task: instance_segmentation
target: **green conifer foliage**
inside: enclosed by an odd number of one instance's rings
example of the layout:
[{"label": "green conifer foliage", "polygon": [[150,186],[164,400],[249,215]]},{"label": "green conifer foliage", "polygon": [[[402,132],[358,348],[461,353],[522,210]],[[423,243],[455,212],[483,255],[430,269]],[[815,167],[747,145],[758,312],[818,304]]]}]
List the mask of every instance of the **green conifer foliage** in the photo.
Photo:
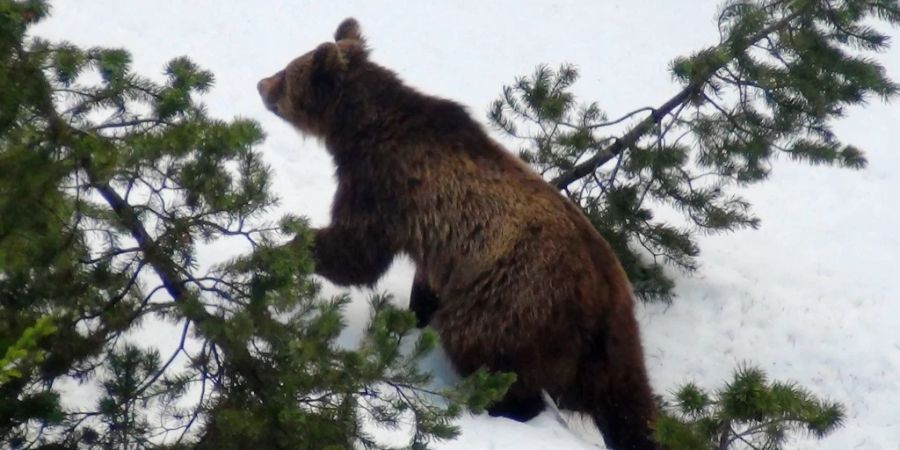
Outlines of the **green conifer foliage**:
[{"label": "green conifer foliage", "polygon": [[[372,321],[361,348],[347,350],[335,345],[348,298],[320,299],[307,247],[311,234],[302,218],[289,217],[267,224],[262,215],[277,202],[270,190],[270,170],[255,147],[264,139],[259,125],[247,119],[221,120],[209,117],[198,99],[213,86],[214,76],[182,56],[167,63],[162,82],[132,72],[129,53],[121,49],[89,48],[25,37],[28,27],[49,14],[47,2],[0,0],[0,358],[0,445],[5,448],[280,448],[303,449],[381,447],[370,434],[376,426],[408,426],[413,449],[457,433],[451,422],[465,406],[478,411],[504,394],[512,376],[478,373],[452,388],[433,390],[417,362],[437,344],[431,330],[413,336],[414,317],[392,306],[385,295],[374,297]],[[133,338],[138,325],[158,326],[163,322],[176,326],[178,347],[168,354]],[[199,246],[226,239],[248,251],[242,256],[203,269],[196,259]],[[60,395],[72,381],[94,386],[96,393],[87,404],[69,405]]]},{"label": "green conifer foliage", "polygon": [[[859,170],[867,164],[860,148],[841,142],[829,125],[848,108],[875,98],[886,100],[896,95],[898,87],[870,55],[887,49],[888,37],[873,26],[900,23],[900,6],[896,0],[726,0],[718,17],[720,43],[671,62],[671,74],[684,88],[658,105],[642,107],[616,118],[609,118],[596,102],[580,104],[569,89],[579,76],[574,66],[566,64],[555,70],[542,65],[530,76],[517,79],[490,108],[489,119],[500,130],[523,143],[519,154],[578,204],[615,248],[642,300],[671,301],[673,282],[664,272],[665,265],[692,272],[697,266],[696,233],[719,233],[760,225],[748,202],[735,194],[735,188],[766,180],[779,157],[816,165],[825,164]],[[670,208],[683,213],[687,227],[657,218],[659,208]]]},{"label": "green conifer foliage", "polygon": [[712,394],[691,383],[682,386],[675,394],[674,401],[666,405],[665,414],[657,420],[654,438],[667,448],[673,450],[723,450],[731,448],[742,448],[776,450],[784,448],[791,437],[800,434],[807,434],[821,439],[842,425],[844,418],[843,407],[839,404],[818,399],[805,389],[792,383],[770,382],[763,371],[743,364],[735,372],[732,379],[720,390]]}]

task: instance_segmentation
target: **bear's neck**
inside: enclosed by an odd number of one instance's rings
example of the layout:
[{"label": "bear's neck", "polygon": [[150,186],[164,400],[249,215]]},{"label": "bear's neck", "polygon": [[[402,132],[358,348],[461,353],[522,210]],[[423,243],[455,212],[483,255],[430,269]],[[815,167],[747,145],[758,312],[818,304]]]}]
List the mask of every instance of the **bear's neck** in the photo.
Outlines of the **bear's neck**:
[{"label": "bear's neck", "polygon": [[349,95],[344,99],[342,107],[334,111],[333,124],[324,140],[338,167],[373,152],[395,151],[405,147],[417,147],[423,144],[428,145],[446,141],[451,135],[457,143],[474,148],[483,147],[490,140],[480,125],[471,118],[463,106],[452,101],[423,94],[403,84],[395,78],[385,78],[361,95]]}]

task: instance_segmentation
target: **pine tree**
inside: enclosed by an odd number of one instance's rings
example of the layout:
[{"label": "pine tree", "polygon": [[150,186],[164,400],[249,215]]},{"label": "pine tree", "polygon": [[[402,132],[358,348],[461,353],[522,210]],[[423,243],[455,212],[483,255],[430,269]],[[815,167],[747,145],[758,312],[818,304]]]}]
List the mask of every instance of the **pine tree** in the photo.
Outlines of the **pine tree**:
[{"label": "pine tree", "polygon": [[731,381],[713,395],[692,383],[685,384],[676,392],[674,401],[665,408],[666,414],[656,421],[654,438],[670,450],[723,450],[731,448],[746,448],[775,450],[782,449],[792,436],[802,432],[821,439],[842,425],[844,418],[843,407],[839,404],[818,399],[805,389],[793,383],[770,382],[763,371],[757,368],[744,365],[736,370]]},{"label": "pine tree", "polygon": [[[373,317],[362,346],[351,351],[334,344],[343,326],[342,311],[348,297],[321,299],[312,274],[312,262],[304,244],[312,238],[304,220],[293,216],[267,223],[264,213],[277,203],[270,190],[270,172],[256,148],[264,136],[257,123],[244,119],[225,121],[209,117],[198,99],[213,85],[213,76],[182,56],[167,63],[162,83],[132,72],[129,53],[121,49],[89,48],[25,37],[29,27],[49,14],[45,0],[0,0],[0,356],[0,446],[7,448],[322,448],[381,447],[371,434],[373,427],[411,425],[410,447],[423,449],[430,440],[452,437],[456,431],[451,422],[465,406],[478,411],[503,394],[513,377],[480,372],[451,388],[435,390],[417,362],[436,345],[436,336],[428,329],[415,337],[413,316],[392,306],[387,295],[373,297]],[[168,355],[133,339],[138,324],[163,322],[177,326],[179,347]],[[204,270],[197,261],[198,247],[224,239],[242,243],[247,253]],[[64,406],[60,385],[71,380],[97,387],[94,404]]]},{"label": "pine tree", "polygon": [[[889,38],[872,26],[879,20],[893,26],[900,23],[900,5],[894,0],[727,0],[718,15],[720,43],[671,62],[671,74],[684,88],[658,105],[639,108],[611,120],[596,102],[581,104],[569,89],[579,76],[574,66],[567,64],[555,70],[540,65],[532,76],[517,79],[490,108],[489,120],[507,135],[523,142],[520,155],[577,204],[614,247],[641,299],[671,302],[673,281],[665,272],[666,265],[691,272],[697,268],[696,233],[720,233],[760,225],[748,202],[735,194],[734,188],[765,181],[779,157],[816,165],[821,164],[858,169],[867,163],[860,148],[840,142],[829,124],[849,107],[863,104],[873,96],[886,100],[896,95],[899,86],[886,77],[884,69],[866,54],[886,50]],[[662,221],[653,213],[662,207],[681,211],[689,226]]]}]

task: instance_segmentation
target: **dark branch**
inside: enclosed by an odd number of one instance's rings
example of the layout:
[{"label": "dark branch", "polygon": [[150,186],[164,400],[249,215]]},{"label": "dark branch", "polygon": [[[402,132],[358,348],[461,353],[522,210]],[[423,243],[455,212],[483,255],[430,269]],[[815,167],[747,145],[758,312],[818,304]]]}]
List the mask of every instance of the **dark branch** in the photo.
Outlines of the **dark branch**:
[{"label": "dark branch", "polygon": [[156,119],[136,119],[131,121],[117,122],[107,123],[99,125],[89,128],[89,130],[94,131],[110,128],[119,128],[135,126],[144,124],[163,125],[171,125],[171,123],[162,120]]},{"label": "dark branch", "polygon": [[[577,165],[571,170],[555,178],[550,182],[561,191],[572,183],[588,175],[615,157],[624,150],[633,146],[642,138],[652,131],[655,125],[678,106],[688,101],[700,92],[714,74],[729,62],[720,65],[711,67],[706,73],[693,79],[689,84],[667,101],[654,110],[652,114],[645,118],[623,136],[587,160]],[[798,10],[788,15],[746,39],[737,53],[744,51],[757,41],[763,39],[771,33],[787,26],[802,13]],[[728,50],[729,43],[724,43],[717,47],[722,50]]]}]

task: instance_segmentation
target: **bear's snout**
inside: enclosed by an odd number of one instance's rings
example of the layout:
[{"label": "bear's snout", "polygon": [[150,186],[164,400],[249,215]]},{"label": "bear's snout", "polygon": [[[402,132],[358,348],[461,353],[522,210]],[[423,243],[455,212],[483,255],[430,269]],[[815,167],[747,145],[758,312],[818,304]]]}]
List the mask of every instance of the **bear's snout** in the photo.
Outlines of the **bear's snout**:
[{"label": "bear's snout", "polygon": [[272,76],[258,81],[257,88],[263,102],[266,107],[277,114],[277,104],[283,81],[283,72],[280,72]]}]

